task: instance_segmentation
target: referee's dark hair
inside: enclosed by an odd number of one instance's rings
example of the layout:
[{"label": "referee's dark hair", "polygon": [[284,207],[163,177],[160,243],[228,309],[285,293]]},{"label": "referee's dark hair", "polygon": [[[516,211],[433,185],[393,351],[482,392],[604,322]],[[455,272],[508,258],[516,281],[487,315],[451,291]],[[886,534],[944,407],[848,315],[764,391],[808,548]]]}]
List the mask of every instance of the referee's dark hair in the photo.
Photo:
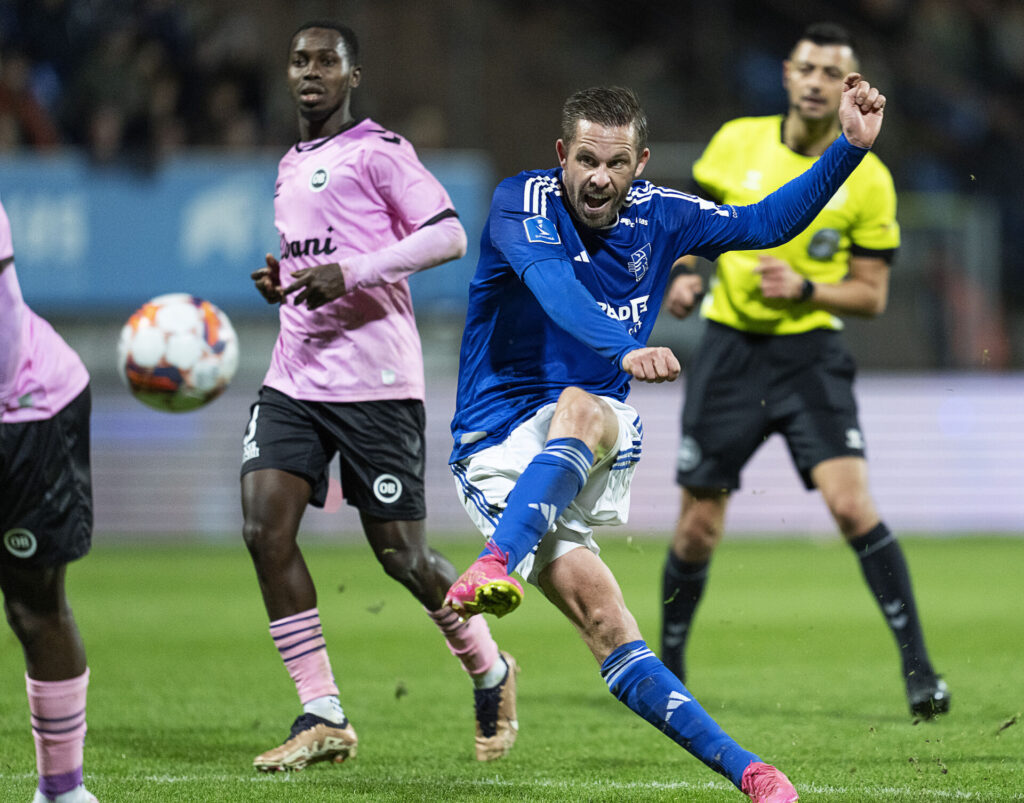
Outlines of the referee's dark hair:
[{"label": "referee's dark hair", "polygon": [[828,22],[818,22],[807,25],[798,41],[808,40],[819,46],[832,45],[849,46],[854,53],[856,49],[854,39],[846,28],[836,23]]}]

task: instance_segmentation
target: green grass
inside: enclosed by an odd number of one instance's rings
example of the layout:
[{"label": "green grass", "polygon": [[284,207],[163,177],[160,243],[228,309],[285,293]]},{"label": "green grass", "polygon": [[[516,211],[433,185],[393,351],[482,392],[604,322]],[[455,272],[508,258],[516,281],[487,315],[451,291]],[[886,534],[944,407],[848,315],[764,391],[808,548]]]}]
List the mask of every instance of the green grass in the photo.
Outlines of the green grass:
[{"label": "green grass", "polygon": [[[320,590],[320,608],[343,703],[360,736],[359,757],[341,767],[319,765],[291,775],[262,776],[250,770],[251,757],[282,740],[298,710],[297,697],[271,643],[251,566],[241,545],[101,546],[69,571],[70,593],[93,670],[89,694],[86,781],[101,801],[590,801],[740,801],[741,794],[613,699],[599,677],[596,665],[568,623],[532,588],[518,612],[491,625],[497,639],[520,660],[520,738],[510,758],[483,766],[472,759],[472,702],[468,681],[415,601],[380,571],[365,544],[309,547],[306,551]],[[720,551],[690,649],[690,690],[739,742],[785,770],[807,801],[1007,801],[1024,799],[1024,719],[1003,728],[1024,710],[1022,587],[1024,540],[976,537],[945,540],[904,539],[932,654],[953,689],[953,713],[938,722],[913,724],[906,710],[895,647],[847,549],[835,541],[727,541]],[[8,630],[0,659],[0,801],[29,801],[36,781],[20,649]],[[601,545],[646,636],[656,645],[658,596],[664,543],[606,531]],[[478,550],[475,540],[438,544],[461,568]]]}]

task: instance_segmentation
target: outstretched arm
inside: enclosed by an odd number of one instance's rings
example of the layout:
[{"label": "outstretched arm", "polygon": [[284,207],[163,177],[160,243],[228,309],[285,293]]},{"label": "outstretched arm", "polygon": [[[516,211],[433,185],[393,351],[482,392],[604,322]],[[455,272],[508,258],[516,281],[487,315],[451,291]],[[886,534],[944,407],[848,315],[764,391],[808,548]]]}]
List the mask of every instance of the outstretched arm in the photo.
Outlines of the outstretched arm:
[{"label": "outstretched arm", "polygon": [[788,241],[805,229],[864,158],[880,131],[885,98],[857,73],[847,75],[839,116],[844,131],[807,170],[782,186],[757,203],[738,207],[722,206],[703,215],[703,230],[696,241],[682,243],[682,250],[713,260],[727,250],[757,250],[774,247]]}]

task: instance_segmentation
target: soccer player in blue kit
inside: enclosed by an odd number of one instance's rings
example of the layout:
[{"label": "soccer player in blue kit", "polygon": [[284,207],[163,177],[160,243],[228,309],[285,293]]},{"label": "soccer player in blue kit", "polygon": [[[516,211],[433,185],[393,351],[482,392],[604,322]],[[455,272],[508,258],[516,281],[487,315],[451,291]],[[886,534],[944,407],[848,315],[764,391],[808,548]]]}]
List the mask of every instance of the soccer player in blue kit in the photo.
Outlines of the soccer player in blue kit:
[{"label": "soccer player in blue kit", "polygon": [[742,790],[754,803],[791,803],[798,795],[784,774],[732,740],[648,648],[611,572],[599,558],[591,527],[627,520],[630,481],[641,451],[641,425],[636,412],[625,403],[631,378],[652,382],[675,380],[681,365],[668,348],[646,346],[674,260],[687,253],[714,258],[726,250],[759,248],[781,243],[803,230],[865,155],[880,131],[885,97],[854,73],[846,76],[840,113],[843,133],[807,172],[750,206],[718,206],[697,197],[637,180],[648,160],[646,117],[632,91],[598,87],[573,94],[563,106],[561,139],[556,142],[559,168],[525,172],[501,182],[494,195],[469,300],[461,351],[451,467],[466,510],[489,542],[483,553],[449,590],[445,603],[464,616],[487,612],[502,616],[521,602],[522,586],[507,573],[513,569],[544,593],[572,622],[595,657],[610,691],[623,703]]}]

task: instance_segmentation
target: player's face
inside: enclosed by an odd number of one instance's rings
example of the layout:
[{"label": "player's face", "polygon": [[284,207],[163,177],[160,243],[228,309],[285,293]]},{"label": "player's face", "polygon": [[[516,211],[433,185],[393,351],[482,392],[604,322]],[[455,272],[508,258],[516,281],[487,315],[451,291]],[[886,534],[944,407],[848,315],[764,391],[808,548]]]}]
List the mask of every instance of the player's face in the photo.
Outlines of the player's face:
[{"label": "player's face", "polygon": [[850,72],[856,71],[856,60],[850,47],[846,45],[818,45],[808,40],[802,40],[795,47],[789,59],[784,62],[783,83],[789,98],[789,108],[805,120],[817,120],[837,117],[842,92],[844,78]]},{"label": "player's face", "polygon": [[359,84],[362,68],[351,65],[343,38],[339,33],[331,29],[311,28],[298,33],[293,40],[289,58],[288,83],[291,94],[301,114],[308,119],[321,120],[329,117],[343,107],[347,108],[346,101],[351,90]]},{"label": "player's face", "polygon": [[640,175],[649,157],[649,150],[638,151],[633,125],[608,127],[582,119],[577,124],[576,135],[568,147],[560,138],[555,145],[563,172],[562,179],[570,207],[579,221],[592,228],[600,228],[612,224],[624,202],[634,178]]}]

